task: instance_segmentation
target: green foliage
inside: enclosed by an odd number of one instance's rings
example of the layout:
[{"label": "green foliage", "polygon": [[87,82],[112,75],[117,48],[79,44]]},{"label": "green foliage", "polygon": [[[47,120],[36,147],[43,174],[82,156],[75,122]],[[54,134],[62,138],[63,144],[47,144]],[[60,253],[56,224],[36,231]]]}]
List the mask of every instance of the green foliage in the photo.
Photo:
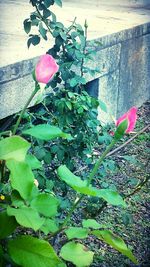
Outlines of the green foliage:
[{"label": "green foliage", "polygon": [[[51,9],[52,5],[56,4],[61,7],[63,3],[60,1],[34,1],[30,1],[35,8],[35,11],[31,13],[30,17],[24,21],[24,26],[26,33],[30,22],[31,26],[31,33],[37,27],[40,35],[30,33],[28,41],[28,48],[31,44],[36,45],[40,42],[40,38],[47,39],[49,33],[54,40],[54,45],[47,52],[56,59],[59,65],[59,71],[50,83],[50,86],[55,90],[45,99],[46,113],[49,110],[47,121],[51,121],[52,124],[59,127],[64,131],[71,134],[73,138],[73,140],[69,142],[65,140],[54,141],[59,148],[57,151],[57,160],[67,165],[70,169],[74,168],[74,162],[73,157],[80,157],[86,161],[87,159],[87,154],[91,154],[92,149],[97,142],[98,135],[97,126],[101,125],[97,118],[97,108],[99,104],[102,109],[106,111],[107,109],[104,103],[101,100],[100,102],[86,93],[86,74],[88,73],[92,76],[97,73],[97,69],[90,69],[87,65],[88,61],[92,61],[94,53],[93,49],[87,47],[87,23],[86,21],[83,29],[80,24],[76,23],[76,17],[70,26],[66,27],[63,23],[58,21]],[[42,110],[39,110],[39,113],[35,115],[38,117]]]},{"label": "green foliage", "polygon": [[41,218],[36,210],[33,209],[29,207],[25,206],[22,205],[22,206],[16,209],[17,208],[13,208],[9,207],[7,209],[7,213],[9,216],[13,216],[15,217],[17,222],[22,226],[29,228],[31,228],[35,231],[36,231],[42,226],[44,222],[44,218]]},{"label": "green foliage", "polygon": [[69,242],[62,247],[60,252],[60,256],[64,259],[73,263],[78,267],[83,267],[90,266],[93,260],[93,255],[95,254],[91,251],[88,251],[88,249],[86,247],[79,243],[75,243],[74,241],[70,242]]},{"label": "green foliage", "polygon": [[41,214],[47,217],[52,217],[56,215],[57,213],[57,208],[59,203],[57,199],[53,196],[48,194],[42,193],[38,195],[31,201],[31,206],[34,210],[35,209]]},{"label": "green foliage", "polygon": [[28,267],[32,267],[36,264],[37,267],[50,267],[48,266],[55,267],[65,267],[66,265],[59,259],[51,245],[46,241],[42,240],[41,240],[27,235],[25,236],[20,236],[14,239],[15,240],[10,240],[8,244],[8,249],[11,257],[16,264],[21,266]]},{"label": "green foliage", "polygon": [[84,180],[84,181],[79,177],[74,175],[65,165],[61,165],[58,169],[58,176],[70,186],[75,190],[80,193],[91,196],[95,196],[101,198],[102,198],[109,203],[113,205],[121,205],[125,207],[126,205],[124,201],[120,195],[118,193],[108,189],[98,189],[87,184],[87,181]]},{"label": "green foliage", "polygon": [[124,255],[126,256],[136,264],[138,264],[137,260],[136,259],[129,248],[128,248],[123,240],[119,237],[113,234],[111,231],[107,230],[96,230],[92,231],[92,234],[98,237],[98,238],[102,240],[113,247],[114,248],[120,252]]},{"label": "green foliage", "polygon": [[40,124],[38,125],[24,131],[23,130],[23,134],[25,134],[30,135],[42,140],[51,140],[59,137],[66,138],[71,138],[70,135],[63,132],[57,127],[48,125],[46,124],[42,124],[40,125]]},{"label": "green foliage", "polygon": [[116,140],[120,140],[124,135],[124,134],[128,127],[128,120],[125,120],[121,122],[117,128],[115,132],[114,137]]},{"label": "green foliage", "polygon": [[9,217],[5,211],[4,211],[0,213],[0,239],[3,239],[8,236],[12,233],[13,233],[17,226],[17,223],[14,217]]},{"label": "green foliage", "polygon": [[29,165],[32,170],[37,169],[41,169],[42,168],[42,164],[41,163],[35,156],[31,154],[27,154],[25,160],[28,165]]},{"label": "green foliage", "polygon": [[18,191],[20,195],[23,199],[29,199],[31,196],[34,185],[34,176],[31,169],[28,164],[24,162],[20,162],[12,159],[7,161],[7,166],[10,171],[10,179],[12,188]]},{"label": "green foliage", "polygon": [[70,239],[76,238],[80,239],[78,238],[82,239],[86,238],[88,235],[88,230],[84,228],[80,227],[69,227],[65,232],[69,240]]},{"label": "green foliage", "polygon": [[[82,220],[82,227],[73,226],[73,221],[69,224],[72,215],[84,196],[87,204],[91,201],[101,208],[107,204],[126,207],[126,203],[120,194],[118,194],[116,188],[104,181],[98,186],[99,175],[103,176],[114,173],[116,169],[113,159],[104,160],[106,156],[115,143],[121,139],[127,127],[127,120],[118,126],[113,139],[107,130],[100,134],[101,125],[97,118],[97,110],[98,106],[107,113],[107,108],[104,103],[88,95],[86,91],[86,74],[93,75],[98,71],[89,68],[87,64],[89,60],[93,60],[94,51],[87,46],[87,21],[83,27],[74,20],[70,26],[66,27],[59,21],[51,10],[51,6],[55,4],[62,6],[62,0],[29,0],[35,10],[24,22],[24,28],[29,37],[27,45],[38,45],[41,39],[48,40],[49,33],[54,39],[54,45],[47,52],[56,58],[60,67],[59,71],[45,89],[51,86],[53,90],[49,96],[45,98],[40,107],[36,107],[35,112],[25,110],[26,105],[19,118],[23,123],[17,120],[14,130],[10,132],[10,137],[2,138],[0,142],[0,193],[0,237],[2,241],[2,247],[0,244],[0,264],[5,266],[8,262],[13,266],[31,267],[37,265],[37,267],[67,267],[61,258],[74,264],[78,267],[90,266],[93,261],[94,252],[90,251],[83,244],[77,243],[75,239],[84,239],[91,235],[102,240],[126,256],[135,263],[138,263],[131,251],[120,237],[115,236],[112,232],[107,229],[107,225],[100,224],[94,219]],[[87,163],[90,170],[93,166],[93,150],[99,143],[105,150],[95,165],[99,167],[97,176],[94,181],[96,171],[78,176],[74,175],[71,171],[77,158]],[[127,226],[130,220],[127,212],[122,215],[122,219]],[[59,258],[50,243],[55,244],[59,239],[60,245],[55,247],[60,256]],[[35,79],[35,74],[33,70],[33,78],[35,82],[35,93],[41,88]],[[21,135],[25,136],[29,142],[19,136],[15,135],[18,124]],[[61,244],[63,233],[65,233],[70,242]],[[31,31],[37,26],[36,35]],[[71,200],[76,197],[72,206]],[[124,159],[129,160],[128,156]],[[68,198],[69,192],[71,196]]]},{"label": "green foliage", "polygon": [[12,159],[12,158],[16,160],[21,161],[25,159],[25,156],[27,152],[30,147],[30,145],[27,141],[22,138],[18,136],[13,136],[1,140],[0,143],[0,158],[1,160],[5,160]]},{"label": "green foliage", "polygon": [[92,219],[86,219],[88,220],[83,220],[82,223],[83,227],[88,228],[99,229],[101,226],[96,220]]}]

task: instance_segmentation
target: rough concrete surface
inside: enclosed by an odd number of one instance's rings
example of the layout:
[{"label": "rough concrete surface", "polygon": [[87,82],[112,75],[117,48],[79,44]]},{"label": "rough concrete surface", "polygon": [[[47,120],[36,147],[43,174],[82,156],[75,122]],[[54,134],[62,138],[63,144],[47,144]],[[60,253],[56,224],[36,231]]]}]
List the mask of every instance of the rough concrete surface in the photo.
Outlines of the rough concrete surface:
[{"label": "rough concrete surface", "polygon": [[[139,106],[149,98],[150,84],[150,10],[149,8],[150,0],[130,0],[124,1],[122,0],[110,1],[97,0],[93,1],[85,0],[78,2],[77,0],[73,1],[63,1],[63,8],[55,6],[53,10],[57,15],[58,21],[63,21],[65,25],[70,25],[75,16],[77,16],[77,21],[83,25],[86,18],[88,22],[88,45],[93,47],[96,52],[94,60],[89,63],[91,68],[97,67],[100,72],[93,76],[87,75],[87,80],[91,82],[94,78],[99,80],[92,84],[97,87],[95,91],[99,97],[106,102],[109,112],[116,117],[121,114],[133,105]],[[51,47],[53,42],[50,36],[49,42],[42,41],[39,46],[27,48],[27,36],[24,32],[23,27],[23,20],[29,17],[30,13],[34,10],[27,0],[0,0],[0,10],[1,14],[0,19],[0,118],[10,115],[20,110],[33,89],[31,74],[38,56],[44,53]],[[102,113],[99,114],[101,118],[110,120],[110,116]],[[30,33],[36,33],[35,31]]]},{"label": "rough concrete surface", "polygon": [[[94,39],[127,29],[146,23],[150,21],[150,10],[143,6],[140,7],[135,5],[136,1],[128,1],[130,4],[124,6],[125,1],[121,0],[119,5],[114,5],[113,1],[107,1],[63,1],[63,8],[58,7],[55,5],[53,9],[57,16],[58,21],[63,21],[65,25],[69,25],[76,16],[78,22],[83,25],[86,18],[89,26],[88,31],[88,40]],[[12,63],[18,62],[22,60],[29,59],[44,53],[51,46],[47,42],[43,40],[36,48],[32,46],[28,50],[27,45],[27,36],[23,29],[23,20],[29,17],[30,12],[34,11],[34,8],[30,5],[28,0],[0,0],[0,13],[1,11],[0,22],[0,67],[8,65]],[[131,4],[131,2],[134,3],[134,8]],[[35,34],[36,31],[30,32]],[[50,44],[52,41],[50,37]]]},{"label": "rough concrete surface", "polygon": [[122,44],[121,52],[120,69],[120,79],[118,99],[118,113],[125,112],[130,106],[134,105],[141,106],[146,100],[150,98],[150,34],[137,38],[134,38],[123,43]]}]

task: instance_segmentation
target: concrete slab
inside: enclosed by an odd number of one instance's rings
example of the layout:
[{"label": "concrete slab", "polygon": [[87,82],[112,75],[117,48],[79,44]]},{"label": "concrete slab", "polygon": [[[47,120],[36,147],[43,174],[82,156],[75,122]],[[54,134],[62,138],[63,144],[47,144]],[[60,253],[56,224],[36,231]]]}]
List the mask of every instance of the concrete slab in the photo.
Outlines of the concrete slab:
[{"label": "concrete slab", "polygon": [[[63,21],[65,25],[69,25],[75,16],[77,16],[77,21],[83,25],[86,18],[89,26],[88,33],[88,39],[90,40],[105,36],[112,34],[141,25],[150,21],[150,11],[146,5],[150,0],[140,1],[129,0],[125,1],[117,0],[117,2],[112,0],[106,1],[97,1],[99,0],[92,1],[86,0],[78,2],[79,1],[67,1],[63,1],[63,8],[57,7],[58,6],[53,7],[53,11],[57,14],[58,21]],[[0,0],[0,14],[1,12],[0,21],[0,67],[4,66],[43,54],[51,46],[52,40],[50,36],[50,43],[43,41],[36,47],[31,46],[29,50],[26,45],[27,41],[27,36],[24,32],[23,27],[23,22],[34,9],[27,0]]]},{"label": "concrete slab", "polygon": [[[53,7],[53,11],[57,14],[58,21],[63,21],[65,25],[69,25],[76,15],[79,23],[83,25],[86,18],[89,26],[88,35],[88,46],[91,46],[96,52],[95,58],[87,65],[91,68],[98,67],[99,73],[91,76],[88,74],[86,78],[89,82],[89,90],[92,90],[97,97],[107,103],[109,113],[117,117],[128,110],[133,105],[139,106],[150,97],[150,10],[148,5],[150,0],[111,0],[105,1],[101,0],[89,1],[91,0],[73,1],[63,0],[64,6],[62,9],[58,7]],[[8,116],[21,110],[32,91],[34,86],[31,76],[31,73],[36,63],[38,56],[46,52],[52,45],[51,35],[49,42],[42,41],[39,46],[27,48],[27,36],[24,32],[23,27],[23,20],[27,18],[33,9],[27,0],[0,0],[0,10],[1,14],[0,21],[0,119]],[[110,121],[110,116],[99,111],[99,118],[104,120]],[[92,84],[93,89],[91,87],[90,80]],[[38,33],[33,31],[33,34]]]}]

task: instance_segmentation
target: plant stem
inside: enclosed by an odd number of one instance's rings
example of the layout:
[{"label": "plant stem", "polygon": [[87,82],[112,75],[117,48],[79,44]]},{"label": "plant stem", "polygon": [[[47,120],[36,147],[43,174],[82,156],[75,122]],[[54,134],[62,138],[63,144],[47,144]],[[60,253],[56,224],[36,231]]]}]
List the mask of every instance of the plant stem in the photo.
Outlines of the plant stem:
[{"label": "plant stem", "polygon": [[[131,142],[139,135],[146,131],[150,126],[150,124],[147,125],[142,129],[138,132],[136,134],[123,144],[119,146],[107,154],[106,157],[108,157],[114,154],[119,151],[123,148],[125,147]],[[85,166],[81,168],[74,172],[74,173],[78,173],[86,169],[88,167],[86,166]]]},{"label": "plant stem", "polygon": [[[106,149],[96,163],[89,177],[87,186],[89,186],[96,173],[102,162],[108,153],[114,145],[116,142],[116,140],[113,140],[111,143]],[[53,236],[54,236],[61,232],[67,224],[71,217],[71,216],[76,208],[84,197],[86,196],[82,195],[77,199],[76,199],[66,218],[61,226],[58,231],[53,234]]]},{"label": "plant stem", "polygon": [[84,63],[84,56],[86,53],[87,38],[87,31],[88,27],[86,19],[85,21],[84,27],[85,29],[85,40],[83,41],[85,41],[83,49],[83,56],[81,62],[81,77],[83,77],[84,73],[83,69]]},{"label": "plant stem", "polygon": [[129,198],[141,190],[143,187],[148,181],[150,177],[147,175],[147,177],[137,185],[133,191],[124,197],[125,199]]},{"label": "plant stem", "polygon": [[75,17],[72,23],[69,27],[66,33],[66,34],[70,34],[69,33],[72,29],[73,28],[76,21],[77,17]]},{"label": "plant stem", "polygon": [[90,185],[91,182],[98,170],[100,166],[104,159],[115,144],[116,142],[116,141],[114,138],[112,141],[106,149],[102,154],[100,158],[99,158],[95,164],[95,165],[92,171],[89,176],[87,185]]},{"label": "plant stem", "polygon": [[150,126],[150,124],[147,125],[133,136],[129,139],[123,144],[118,147],[107,154],[107,156],[110,156],[117,152],[126,146],[131,142],[139,135],[147,130]]},{"label": "plant stem", "polygon": [[[147,125],[141,130],[126,142],[122,145],[115,149],[110,152],[111,148],[115,145],[116,141],[117,140],[113,140],[103,153],[96,163],[89,177],[88,181],[88,185],[90,184],[96,173],[101,164],[106,156],[109,156],[120,150],[120,149],[124,147],[137,137],[139,135],[145,131],[146,130],[147,130],[150,125]],[[67,216],[62,225],[59,229],[59,230],[52,234],[50,237],[56,236],[59,233],[64,230],[67,223],[70,220],[71,216],[73,213],[77,206],[85,196],[83,195],[82,195],[77,199],[79,200],[75,201]],[[138,192],[147,182],[149,178],[147,176],[146,179],[140,183],[139,184],[134,190],[134,191],[124,197],[124,199],[128,198]],[[104,203],[100,209],[99,212],[101,213],[106,206],[107,208],[107,202],[104,202]]]},{"label": "plant stem", "polygon": [[84,195],[82,195],[77,199],[76,199],[73,205],[68,214],[61,227],[64,228],[69,220],[70,220],[71,216],[78,205],[84,197]]},{"label": "plant stem", "polygon": [[15,135],[19,125],[24,114],[27,108],[34,97],[39,89],[39,86],[36,82],[35,84],[35,88],[31,95],[27,101],[19,116],[14,128],[12,134]]},{"label": "plant stem", "polygon": [[36,4],[35,6],[36,10],[41,20],[43,21],[47,28],[50,34],[52,35],[52,32],[48,24],[46,19],[42,16]]}]

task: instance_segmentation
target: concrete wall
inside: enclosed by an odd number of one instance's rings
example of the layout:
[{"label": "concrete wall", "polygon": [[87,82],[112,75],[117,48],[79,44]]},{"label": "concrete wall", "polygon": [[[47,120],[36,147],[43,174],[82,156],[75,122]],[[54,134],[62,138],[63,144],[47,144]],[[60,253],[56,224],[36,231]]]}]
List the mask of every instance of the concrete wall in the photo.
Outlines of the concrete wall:
[{"label": "concrete wall", "polygon": [[106,114],[101,111],[99,113],[99,118],[104,120],[111,121],[111,117],[110,114],[116,118],[128,110],[133,105],[139,107],[146,101],[150,98],[150,23],[145,25],[141,25],[135,28],[114,34],[99,39],[97,40],[102,42],[103,46],[99,50],[99,46],[94,46],[97,51],[95,58],[91,63],[91,67],[99,66],[100,74],[96,74],[94,77],[88,76],[87,77],[90,82],[94,79],[98,79],[97,90],[93,87],[91,82],[91,94],[96,96],[107,104],[108,110],[108,114]]},{"label": "concrete wall", "polygon": [[[92,2],[93,6],[94,4],[98,6],[105,4],[106,5],[114,5],[112,6],[116,5],[131,6],[138,6],[149,5],[150,3],[150,1],[148,0],[106,0],[108,1],[104,0],[93,0]],[[69,3],[79,4],[79,1],[77,0],[64,0],[64,2]],[[91,0],[82,0],[82,3],[80,4],[85,4],[85,2],[88,6],[89,5],[91,4]]]},{"label": "concrete wall", "polygon": [[[90,82],[88,88],[91,94],[97,96],[107,104],[109,113],[116,117],[127,111],[132,105],[140,106],[147,100],[150,98],[150,22],[142,23],[140,24],[139,20],[136,21],[137,26],[130,25],[128,29],[125,28],[121,31],[116,32],[116,25],[120,23],[119,19],[123,16],[120,11],[112,20],[116,22],[114,34],[108,31],[108,33],[99,38],[100,34],[98,30],[102,28],[109,22],[109,18],[102,20],[98,18],[97,23],[97,28],[93,28],[93,31],[89,32],[94,36],[94,40],[88,42],[88,46],[93,47],[96,51],[95,59],[88,63],[92,69],[96,67],[99,69],[99,73],[93,76],[87,75],[86,79]],[[6,64],[0,68],[0,119],[20,111],[34,88],[34,83],[31,76],[31,73],[38,59],[36,58],[20,61],[11,65]],[[107,114],[103,114],[100,110],[99,115],[100,119],[109,121],[111,117]],[[143,17],[143,8],[140,11],[140,18]],[[15,38],[16,42],[21,37],[16,35]],[[9,61],[9,49],[7,49],[8,59]],[[127,11],[126,18],[130,15]],[[94,1],[99,3],[105,1]],[[135,1],[127,1],[131,3],[136,2]],[[124,24],[125,26],[127,23],[125,19]],[[22,49],[17,46],[17,50]],[[16,50],[14,46],[13,48],[14,52]],[[84,12],[82,8],[80,12]],[[109,3],[114,1],[109,0]],[[73,10],[70,7],[70,12]],[[17,2],[21,4],[20,0]],[[143,1],[136,1],[138,3]],[[129,19],[133,18],[131,15]],[[46,50],[44,47],[44,54]],[[99,45],[100,42],[103,45]],[[67,3],[68,1],[63,1]]]}]

